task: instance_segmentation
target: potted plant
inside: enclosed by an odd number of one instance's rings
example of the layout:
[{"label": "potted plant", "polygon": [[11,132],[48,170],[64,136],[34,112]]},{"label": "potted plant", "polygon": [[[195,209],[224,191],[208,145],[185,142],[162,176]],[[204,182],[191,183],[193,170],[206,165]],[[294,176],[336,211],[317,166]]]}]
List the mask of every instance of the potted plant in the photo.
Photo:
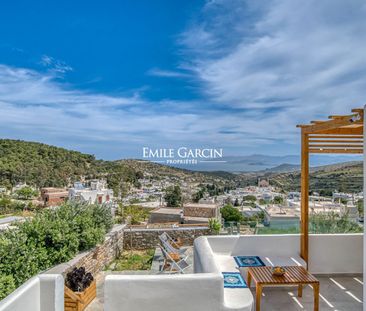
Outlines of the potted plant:
[{"label": "potted plant", "polygon": [[84,267],[75,268],[67,274],[65,284],[65,292],[64,296],[65,300],[65,311],[80,311],[84,310],[87,306],[96,296],[96,282],[93,277],[91,273],[87,273]]}]

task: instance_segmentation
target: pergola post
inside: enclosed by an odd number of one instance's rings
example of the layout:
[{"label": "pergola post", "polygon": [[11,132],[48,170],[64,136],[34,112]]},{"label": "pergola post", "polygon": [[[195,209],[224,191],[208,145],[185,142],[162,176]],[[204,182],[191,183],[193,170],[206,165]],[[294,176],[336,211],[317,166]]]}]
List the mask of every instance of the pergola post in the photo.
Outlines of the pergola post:
[{"label": "pergola post", "polygon": [[308,262],[308,244],[309,219],[308,214],[309,216],[309,138],[308,134],[304,133],[304,129],[302,129],[301,138],[301,245],[300,254],[307,264]]},{"label": "pergola post", "polygon": [[308,124],[298,125],[297,127],[301,128],[301,202],[300,255],[308,265],[309,253],[309,154],[360,154],[364,153],[364,108],[352,109],[352,114],[346,115],[331,115],[328,120],[316,120],[312,121]]}]

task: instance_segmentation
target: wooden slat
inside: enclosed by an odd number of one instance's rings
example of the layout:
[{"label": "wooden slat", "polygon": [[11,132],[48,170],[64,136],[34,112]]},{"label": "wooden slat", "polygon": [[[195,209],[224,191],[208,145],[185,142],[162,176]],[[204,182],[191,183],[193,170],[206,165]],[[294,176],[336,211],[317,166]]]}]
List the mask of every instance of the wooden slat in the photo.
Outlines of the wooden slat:
[{"label": "wooden slat", "polygon": [[274,276],[272,273],[272,267],[266,266],[262,267],[249,267],[248,272],[256,283],[263,285],[290,285],[305,284],[309,284],[320,283],[313,275],[306,271],[306,269],[300,266],[284,267],[286,271],[283,276]]},{"label": "wooden slat", "polygon": [[360,126],[356,128],[355,127],[349,128],[338,128],[326,130],[319,131],[318,133],[312,133],[315,134],[330,134],[347,135],[351,135],[355,134],[359,135],[363,135],[363,126]]},{"label": "wooden slat", "polygon": [[331,139],[363,139],[363,135],[341,135],[343,134],[337,135],[331,135],[313,134],[309,134],[309,139],[315,139],[313,138],[320,139],[318,138]]},{"label": "wooden slat", "polygon": [[314,147],[317,148],[330,148],[328,147],[339,148],[345,149],[352,148],[363,148],[363,144],[357,144],[359,143],[351,144],[330,144],[332,143],[326,144],[310,144],[309,142],[309,147],[310,149]]},{"label": "wooden slat", "polygon": [[[330,119],[341,119],[345,117],[345,115],[331,115],[327,117]],[[349,115],[349,117],[352,117],[352,115]]]},{"label": "wooden slat", "polygon": [[355,113],[360,113],[361,115],[364,111],[364,109],[363,108],[355,108],[351,110],[351,111]]},{"label": "wooden slat", "polygon": [[363,149],[326,149],[309,149],[309,153],[322,153],[339,154],[361,154],[363,153]]},{"label": "wooden slat", "polygon": [[323,123],[328,121],[322,120],[323,121],[317,120],[313,120],[309,122],[312,124],[318,124]]},{"label": "wooden slat", "polygon": [[363,140],[358,140],[360,139],[354,140],[347,140],[333,139],[329,140],[325,139],[315,139],[309,138],[309,143],[352,143],[363,143]]}]

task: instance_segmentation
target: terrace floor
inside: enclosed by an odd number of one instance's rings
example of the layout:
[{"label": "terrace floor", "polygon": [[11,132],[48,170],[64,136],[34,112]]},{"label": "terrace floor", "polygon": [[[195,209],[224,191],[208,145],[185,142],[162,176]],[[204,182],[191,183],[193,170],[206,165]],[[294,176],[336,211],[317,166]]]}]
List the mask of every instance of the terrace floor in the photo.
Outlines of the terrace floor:
[{"label": "terrace floor", "polygon": [[[362,300],[363,288],[363,278],[358,274],[353,276],[318,276],[320,283],[320,311],[361,311],[363,308]],[[280,311],[313,311],[313,292],[311,286],[306,286],[303,290],[303,297],[297,298],[297,287],[264,287],[261,306],[261,310]],[[155,274],[159,273],[160,258],[161,254],[157,249],[155,255],[151,270],[147,271],[130,271],[114,272],[104,271],[97,276],[97,297],[86,309],[86,311],[103,311],[103,297],[104,279],[107,274]],[[188,249],[189,258],[189,262],[192,263],[193,257],[193,248]],[[255,289],[251,288],[253,295],[255,298]],[[192,269],[186,273],[193,273],[193,267]]]},{"label": "terrace floor", "polygon": [[[317,276],[320,282],[320,311],[359,311],[363,310],[362,296],[363,286],[363,281],[362,276]],[[300,298],[297,297],[297,287],[268,287],[263,289],[263,294],[261,306],[261,310],[281,311],[285,310],[290,311],[290,310],[313,311],[313,290],[309,285],[303,288],[303,296]],[[252,292],[255,296],[255,289],[252,289]]]}]

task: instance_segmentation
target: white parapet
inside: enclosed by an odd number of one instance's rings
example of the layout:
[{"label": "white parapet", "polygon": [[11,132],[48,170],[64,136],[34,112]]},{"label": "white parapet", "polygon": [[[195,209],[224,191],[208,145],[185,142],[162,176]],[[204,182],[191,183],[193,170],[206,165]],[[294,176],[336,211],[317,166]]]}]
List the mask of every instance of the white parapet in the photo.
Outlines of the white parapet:
[{"label": "white parapet", "polygon": [[0,311],[64,311],[64,280],[62,276],[49,274],[50,275],[40,275],[33,277],[0,302]]}]

